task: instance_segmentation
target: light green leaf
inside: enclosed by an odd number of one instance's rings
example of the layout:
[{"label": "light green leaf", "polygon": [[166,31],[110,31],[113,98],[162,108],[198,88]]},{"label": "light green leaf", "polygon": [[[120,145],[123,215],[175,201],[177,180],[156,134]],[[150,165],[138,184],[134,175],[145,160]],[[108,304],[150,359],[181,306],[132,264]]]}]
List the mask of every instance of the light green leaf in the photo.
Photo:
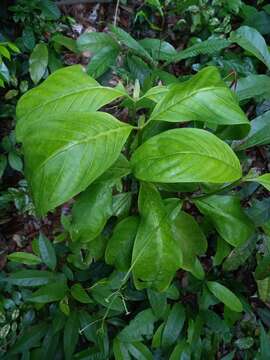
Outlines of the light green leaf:
[{"label": "light green leaf", "polygon": [[198,224],[191,215],[188,214],[183,211],[181,211],[172,223],[172,229],[174,237],[178,244],[180,248],[183,255],[183,260],[181,266],[184,270],[191,271],[196,277],[196,267],[198,266],[197,261],[197,255],[201,255],[205,253],[207,249],[207,241],[205,236]]},{"label": "light green leaf", "polygon": [[238,79],[236,86],[236,92],[237,96],[240,101],[249,99],[255,97],[261,97],[265,99],[270,99],[270,77],[266,75],[253,75],[254,74],[247,76],[248,77]]},{"label": "light green leaf", "polygon": [[247,178],[244,180],[248,181],[253,181],[258,183],[263,186],[269,191],[270,191],[270,173],[266,173],[268,174],[264,174],[255,178],[249,178],[251,179]]},{"label": "light green leaf", "polygon": [[131,159],[131,165],[135,176],[139,179],[145,181],[164,183],[195,182],[223,183],[238,180],[242,174],[241,167],[238,159],[229,146],[214,135],[204,130],[188,128],[183,128],[166,131],[149,139],[138,148],[134,153]]},{"label": "light green leaf", "polygon": [[38,290],[31,294],[31,295],[27,300],[31,302],[44,304],[42,303],[48,303],[52,302],[59,301],[64,298],[68,290],[65,279],[60,279],[62,280],[56,282],[45,285],[39,288]]},{"label": "light green leaf", "polygon": [[226,125],[237,126],[232,132],[237,130],[239,138],[245,136],[249,129],[249,123],[247,117],[238,105],[235,97],[230,89],[226,85],[221,78],[217,68],[211,66],[205,68],[199,72],[188,81],[175,85],[171,85],[169,91],[155,107],[151,115],[150,120],[154,120],[174,122],[200,121],[215,125]]},{"label": "light green leaf", "polygon": [[59,33],[57,34],[55,34],[51,39],[52,42],[58,45],[63,46],[73,52],[76,53],[78,52],[77,45],[75,40],[69,37],[63,35]]},{"label": "light green leaf", "polygon": [[100,50],[92,57],[90,62],[87,67],[87,73],[95,78],[98,78],[111,68],[111,66],[115,64],[117,57],[119,53],[119,50],[111,47],[105,47]]},{"label": "light green leaf", "polygon": [[174,344],[178,338],[181,332],[184,325],[185,319],[185,310],[183,306],[183,305],[177,303],[175,304],[174,304],[170,312],[163,331],[162,338],[162,346],[167,347],[168,347]]},{"label": "light green leaf", "polygon": [[240,301],[236,295],[227,288],[219,283],[214,281],[208,281],[207,284],[208,289],[212,292],[214,296],[215,296],[229,308],[233,311],[237,312],[241,312],[243,311],[243,307]]},{"label": "light green leaf", "polygon": [[46,121],[46,117],[58,114],[66,114],[69,112],[94,112],[103,106],[119,97],[127,95],[124,91],[119,88],[102,87],[92,78],[85,73],[80,65],[74,65],[56,71],[52,74],[39,86],[29,91],[20,98],[16,109],[16,113],[18,121],[16,128],[16,136],[18,141],[23,141],[23,136],[34,123],[41,124]]},{"label": "light green leaf", "polygon": [[112,164],[110,168],[99,177],[95,182],[96,183],[111,180],[109,181],[113,181],[121,178],[130,174],[131,170],[129,162],[125,157],[123,154],[120,154],[117,160]]},{"label": "light green leaf", "polygon": [[38,124],[34,123],[29,128],[23,142],[27,177],[31,187],[37,211],[42,215],[67,201],[74,196],[84,190],[116,161],[127,138],[131,130],[130,126],[120,122],[112,116],[108,114],[99,112],[93,113],[69,113],[48,116],[44,122]]},{"label": "light green leaf", "polygon": [[148,51],[137,41],[128,33],[122,29],[118,27],[114,26],[110,26],[110,30],[123,45],[129,48],[139,55],[140,55],[153,64],[153,60]]},{"label": "light green leaf", "polygon": [[248,135],[236,148],[238,150],[242,150],[247,149],[254,146],[265,145],[270,144],[270,111],[268,111],[264,113],[264,114],[257,117],[253,120],[251,122],[251,129]]},{"label": "light green leaf", "polygon": [[128,216],[131,205],[132,199],[132,193],[130,192],[123,192],[125,193],[120,193],[113,196],[113,202],[112,206],[113,210],[113,216],[115,216],[119,218],[124,218],[122,217]]},{"label": "light green leaf", "polygon": [[11,261],[28,265],[37,265],[41,263],[41,259],[37,256],[33,254],[25,252],[15,252],[13,253],[8,255],[7,258]]},{"label": "light green leaf", "polygon": [[92,303],[94,303],[93,302],[87,293],[85,289],[84,289],[80,283],[79,283],[72,285],[72,286],[70,290],[72,297],[76,300],[80,302],[85,304]]},{"label": "light green leaf", "polygon": [[77,40],[77,45],[79,50],[82,51],[90,51],[95,53],[103,49],[108,47],[113,48],[117,50],[119,49],[119,46],[115,40],[109,34],[100,32],[86,32],[80,36]]},{"label": "light green leaf", "polygon": [[166,209],[158,192],[153,185],[142,183],[139,195],[139,210],[141,217],[141,221],[138,230],[134,245],[132,257],[132,263],[133,275],[136,287],[140,289],[148,287],[161,291],[165,290],[169,285],[176,271],[181,266],[182,255],[177,243],[174,239],[172,234]]},{"label": "light green leaf", "polygon": [[48,49],[46,44],[37,44],[31,54],[29,61],[29,68],[30,76],[33,82],[36,84],[39,82],[45,73],[48,63]]},{"label": "light green leaf", "polygon": [[169,43],[168,42],[157,39],[149,38],[145,38],[139,41],[140,46],[141,45],[151,54],[154,60],[162,60],[166,61],[169,60],[177,53],[174,47]]},{"label": "light green leaf", "polygon": [[236,196],[224,195],[213,195],[203,199],[199,199],[195,201],[196,205],[203,214],[211,220],[220,236],[231,245],[236,246],[242,245],[244,243],[250,238],[254,231],[254,225],[248,217],[243,211],[241,207],[240,200]]},{"label": "light green leaf", "polygon": [[38,242],[39,251],[41,258],[46,265],[52,270],[54,270],[57,262],[56,255],[54,248],[52,244],[45,235],[41,233],[39,237]]},{"label": "light green leaf", "polygon": [[270,54],[266,43],[262,35],[255,29],[251,27],[247,26],[242,26],[235,31],[230,34],[230,41],[235,42],[245,50],[251,53],[266,65],[270,70]]},{"label": "light green leaf", "polygon": [[113,265],[120,271],[128,271],[131,263],[132,251],[134,242],[137,232],[139,221],[138,217],[132,216],[124,219],[117,224],[114,229],[112,237],[109,239],[108,244],[106,250],[105,259],[107,264]]},{"label": "light green leaf", "polygon": [[79,195],[72,209],[71,234],[72,239],[76,241],[88,242],[94,240],[102,231],[107,221],[112,214],[112,187],[106,182],[99,183],[90,185],[86,190]]}]

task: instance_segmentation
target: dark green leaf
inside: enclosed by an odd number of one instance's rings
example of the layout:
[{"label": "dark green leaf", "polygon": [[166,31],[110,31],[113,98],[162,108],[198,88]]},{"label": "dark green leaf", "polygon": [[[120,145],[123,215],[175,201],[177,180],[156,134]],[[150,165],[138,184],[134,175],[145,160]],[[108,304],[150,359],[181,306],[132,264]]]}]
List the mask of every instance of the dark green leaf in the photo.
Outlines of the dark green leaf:
[{"label": "dark green leaf", "polygon": [[12,347],[11,353],[14,354],[23,353],[28,350],[37,345],[46,333],[48,328],[47,324],[43,323],[39,324],[31,327],[25,331],[23,333],[17,341]]},{"label": "dark green leaf", "polygon": [[60,280],[54,283],[48,284],[41,287],[36,291],[32,294],[28,300],[29,301],[36,303],[48,303],[52,302],[59,301],[65,297],[67,290],[67,288],[66,281],[62,279],[62,281]]},{"label": "dark green leaf", "polygon": [[76,312],[72,312],[68,318],[68,319],[65,325],[64,332],[64,339],[63,337],[64,347],[65,358],[66,360],[70,360],[73,358],[73,354],[75,351],[77,343],[79,339],[79,321],[78,316]]},{"label": "dark green leaf", "polygon": [[86,304],[91,303],[93,302],[89,296],[86,291],[82,286],[80,283],[79,283],[72,285],[72,286],[70,290],[71,294],[75,300],[76,300],[82,303]]},{"label": "dark green leaf", "polygon": [[56,279],[56,275],[48,271],[34,270],[22,270],[22,271],[11,273],[9,277],[8,278],[8,282],[14,285],[21,286],[29,287],[33,287],[47,284],[52,281]]},{"label": "dark green leaf", "polygon": [[177,340],[181,332],[184,325],[185,319],[185,312],[184,307],[180,304],[174,304],[170,312],[163,331],[162,340],[162,346],[167,347],[168,347],[174,344]]},{"label": "dark green leaf", "polygon": [[36,85],[41,79],[45,73],[48,63],[48,49],[46,45],[47,44],[37,44],[34,49],[30,57],[29,62],[29,70],[31,78]]},{"label": "dark green leaf", "polygon": [[52,270],[54,270],[56,266],[57,261],[55,252],[54,248],[52,244],[45,235],[41,233],[39,236],[38,243],[40,256],[44,263]]},{"label": "dark green leaf", "polygon": [[209,289],[220,301],[224,303],[227,307],[236,312],[241,312],[243,311],[243,307],[240,301],[236,296],[236,295],[229,290],[229,289],[217,282],[211,281],[207,281],[207,285]]}]

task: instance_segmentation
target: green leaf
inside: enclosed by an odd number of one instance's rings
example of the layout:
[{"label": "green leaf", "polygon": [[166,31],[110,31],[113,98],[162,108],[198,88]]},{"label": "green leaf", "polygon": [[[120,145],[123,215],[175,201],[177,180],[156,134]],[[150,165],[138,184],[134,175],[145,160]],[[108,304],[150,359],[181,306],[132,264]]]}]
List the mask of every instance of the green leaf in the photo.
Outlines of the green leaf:
[{"label": "green leaf", "polygon": [[255,146],[264,145],[270,144],[270,111],[268,111],[263,114],[257,117],[253,120],[251,122],[251,127],[250,132],[249,132],[247,137],[240,143],[241,144],[235,148],[238,150],[242,150],[250,148]]},{"label": "green leaf", "polygon": [[77,45],[75,40],[69,37],[63,35],[59,33],[59,34],[54,35],[51,39],[52,42],[57,44],[61,46],[63,46],[73,52],[76,53],[78,52]]},{"label": "green leaf", "polygon": [[231,42],[225,39],[221,38],[211,38],[197,43],[183,50],[182,50],[174,56],[170,62],[177,62],[188,58],[195,57],[202,54],[205,55],[211,55],[219,52],[230,45]]},{"label": "green leaf", "polygon": [[31,54],[29,61],[29,68],[30,76],[35,85],[36,84],[41,80],[41,79],[45,73],[48,63],[48,49],[46,44],[37,44]]},{"label": "green leaf", "polygon": [[105,257],[106,263],[110,264],[115,266],[117,270],[122,271],[128,271],[131,263],[133,245],[136,236],[139,223],[138,217],[132,216],[124,219],[117,224],[114,229],[112,237],[109,239],[106,251]]},{"label": "green leaf", "polygon": [[115,216],[119,218],[122,218],[128,215],[131,206],[132,198],[132,193],[130,192],[127,192],[123,193],[117,194],[113,196],[113,202],[112,206],[113,210],[113,216]]},{"label": "green leaf", "polygon": [[230,41],[235,42],[245,50],[251,53],[266,65],[270,70],[270,54],[266,43],[262,35],[255,29],[251,27],[247,26],[242,26],[235,31],[230,34]]},{"label": "green leaf", "polygon": [[164,292],[158,292],[151,289],[147,289],[147,294],[149,302],[154,313],[157,318],[162,318],[167,308],[167,294]]},{"label": "green leaf", "polygon": [[147,287],[162,291],[168,287],[176,271],[181,266],[182,255],[177,243],[173,237],[166,209],[163,203],[159,193],[153,185],[142,183],[140,188],[139,199],[139,210],[141,217],[141,221],[138,230],[134,245],[132,257],[132,266],[134,279],[136,288],[141,289]]},{"label": "green leaf", "polygon": [[90,185],[86,190],[79,195],[72,209],[71,236],[74,241],[88,242],[94,240],[102,231],[107,221],[112,214],[112,189],[109,183],[104,182]]},{"label": "green leaf", "polygon": [[7,164],[7,159],[5,155],[1,154],[0,155],[0,178],[2,177],[5,171]]},{"label": "green leaf", "polygon": [[54,270],[57,262],[56,255],[54,248],[52,244],[45,235],[41,233],[38,240],[39,251],[41,258],[46,265],[52,270]]},{"label": "green leaf", "polygon": [[123,154],[120,154],[117,160],[112,164],[110,168],[103,173],[95,182],[97,183],[110,180],[111,181],[113,181],[121,178],[130,174],[131,170],[129,162]]},{"label": "green leaf", "polygon": [[105,47],[100,50],[92,57],[90,62],[87,67],[87,73],[91,75],[94,78],[98,78],[111,68],[115,63],[117,59],[118,53],[119,55],[119,50],[115,48],[109,47]]},{"label": "green leaf", "polygon": [[150,120],[154,120],[174,122],[200,121],[215,125],[226,125],[237,126],[233,131],[237,130],[239,138],[245,136],[249,129],[249,123],[246,116],[239,106],[234,95],[221,78],[217,68],[209,66],[199,72],[188,81],[175,85],[171,85],[169,91],[155,107],[151,115]]},{"label": "green leaf", "polygon": [[48,0],[41,0],[39,5],[42,10],[42,14],[46,19],[51,20],[57,20],[61,15],[61,13],[57,5],[54,1]]},{"label": "green leaf", "polygon": [[269,357],[270,347],[270,341],[269,334],[267,334],[265,330],[263,325],[261,323],[260,325],[260,354],[259,358],[260,360],[267,359],[268,355]]},{"label": "green leaf", "polygon": [[39,214],[42,215],[67,201],[85,189],[104,172],[116,161],[127,138],[131,130],[130,126],[120,122],[110,115],[105,113],[98,112],[94,113],[68,113],[60,115],[51,115],[41,124],[34,124],[27,130],[29,131],[23,142],[27,175],[32,191],[36,207]]},{"label": "green leaf", "polygon": [[33,254],[25,252],[15,252],[11,254],[6,257],[11,261],[28,265],[37,265],[41,263],[41,259],[37,256]]},{"label": "green leaf", "polygon": [[267,277],[262,280],[256,280],[256,282],[258,290],[259,299],[266,303],[268,303],[270,300],[270,277]]},{"label": "green leaf", "polygon": [[229,308],[233,311],[237,312],[241,312],[243,311],[243,307],[238,297],[227,288],[219,283],[214,281],[208,281],[207,284],[208,289],[212,292],[214,296],[215,296]]},{"label": "green leaf", "polygon": [[145,38],[139,41],[140,46],[141,45],[149,52],[154,60],[162,60],[167,61],[169,60],[177,53],[174,47],[169,43],[168,42],[157,39],[149,38]]},{"label": "green leaf", "polygon": [[90,51],[95,53],[103,49],[108,47],[113,48],[117,50],[119,49],[119,46],[115,40],[109,34],[100,32],[86,32],[80,36],[77,40],[77,45],[79,50],[82,51]]},{"label": "green leaf", "polygon": [[270,77],[266,75],[249,75],[248,77],[242,78],[237,81],[236,89],[236,93],[238,98],[240,101],[249,99],[255,97],[261,97],[265,99],[270,99]]},{"label": "green leaf", "polygon": [[236,246],[242,245],[244,243],[250,238],[254,231],[254,225],[248,217],[243,211],[241,207],[240,200],[236,196],[224,195],[213,195],[203,199],[199,199],[195,201],[196,205],[202,213],[210,219],[220,236],[231,245]]},{"label": "green leaf", "polygon": [[131,358],[128,351],[126,344],[121,342],[117,337],[113,340],[113,355],[114,353],[115,360],[131,360]]},{"label": "green leaf", "polygon": [[168,347],[174,344],[179,337],[180,334],[184,325],[185,319],[185,312],[184,307],[180,304],[175,303],[177,304],[174,304],[170,312],[163,331],[162,340],[162,346],[167,347]]},{"label": "green leaf", "polygon": [[189,344],[187,344],[185,340],[183,340],[178,344],[176,345],[171,355],[170,356],[169,360],[191,360],[191,349]]},{"label": "green leaf", "polygon": [[196,272],[197,255],[201,255],[205,253],[207,248],[207,242],[206,238],[204,234],[197,223],[192,216],[188,214],[183,211],[181,211],[176,218],[172,223],[172,229],[174,237],[178,244],[180,248],[183,255],[183,260],[181,266],[184,269],[193,273],[195,271]]},{"label": "green leaf", "polygon": [[217,247],[215,255],[213,258],[213,266],[219,266],[223,261],[226,256],[228,256],[231,250],[231,246],[220,237],[218,237],[217,242]]},{"label": "green leaf", "polygon": [[120,28],[115,26],[109,26],[110,30],[123,45],[129,48],[139,55],[140,55],[147,60],[152,63],[153,63],[153,59],[145,48],[130,35],[127,32]]},{"label": "green leaf", "polygon": [[64,339],[63,337],[64,347],[65,358],[66,360],[70,360],[74,357],[72,356],[75,351],[77,343],[79,339],[79,320],[78,316],[76,312],[72,312],[68,318],[68,319],[65,325],[64,332]]},{"label": "green leaf", "polygon": [[15,170],[21,172],[23,168],[23,163],[21,159],[15,151],[12,151],[8,153],[8,161],[10,166]]},{"label": "green leaf", "polygon": [[270,191],[270,173],[266,173],[268,174],[264,174],[255,178],[247,178],[244,180],[249,181],[253,181],[258,183],[263,186],[269,191]]},{"label": "green leaf", "polygon": [[56,71],[52,74],[39,86],[29,91],[20,98],[16,110],[18,122],[16,129],[16,136],[18,141],[23,141],[24,134],[28,132],[29,128],[36,122],[37,126],[42,125],[47,117],[58,114],[66,114],[69,112],[94,112],[106,104],[126,94],[123,90],[116,88],[112,88],[100,86],[94,79],[88,76],[80,65],[74,65]]},{"label": "green leaf", "polygon": [[80,302],[85,304],[92,303],[94,303],[93,302],[89,296],[86,291],[79,282],[76,284],[72,285],[71,290],[70,288],[71,294],[74,299]]},{"label": "green leaf", "polygon": [[26,287],[32,287],[44,285],[57,279],[54,273],[48,271],[34,270],[22,270],[14,273],[11,273],[8,278],[8,282],[13,285],[21,286]]},{"label": "green leaf", "polygon": [[[187,128],[182,128],[166,131],[149,139],[138,148],[134,153],[131,159],[131,165],[135,176],[139,179],[145,181],[158,182],[162,183],[195,182],[224,183],[238,180],[242,174],[241,167],[238,159],[229,146],[214,135],[204,130]],[[203,162],[204,166],[200,166]]]},{"label": "green leaf", "polygon": [[262,280],[266,278],[266,277],[270,277],[270,255],[267,255],[262,258],[262,259],[258,261],[257,266],[255,270],[255,279],[258,280]]},{"label": "green leaf", "polygon": [[152,336],[154,329],[154,324],[157,319],[156,318],[153,313],[151,309],[146,309],[137,314],[134,319],[132,319],[128,325],[118,334],[118,338],[123,342],[127,343],[137,341],[143,341],[144,339],[143,337],[149,338]]},{"label": "green leaf", "polygon": [[136,359],[139,360],[153,360],[153,356],[151,352],[147,347],[147,346],[140,342],[133,342],[126,344],[126,345],[130,354]]},{"label": "green leaf", "polygon": [[48,325],[44,323],[40,323],[42,324],[35,325],[25,330],[12,347],[11,352],[13,354],[23,353],[36,346],[44,336],[46,334],[48,327]]},{"label": "green leaf", "polygon": [[67,287],[66,282],[63,278],[62,280],[52,283],[43,286],[33,293],[31,295],[27,300],[31,302],[44,304],[42,303],[47,303],[59,301],[64,298],[67,292]]}]

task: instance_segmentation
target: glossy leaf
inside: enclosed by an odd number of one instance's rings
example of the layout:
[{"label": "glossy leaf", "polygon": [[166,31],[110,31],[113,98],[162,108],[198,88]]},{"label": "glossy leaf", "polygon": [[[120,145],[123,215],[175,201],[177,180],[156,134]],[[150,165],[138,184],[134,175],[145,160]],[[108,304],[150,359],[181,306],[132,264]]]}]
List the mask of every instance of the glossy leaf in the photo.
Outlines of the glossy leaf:
[{"label": "glossy leaf", "polygon": [[30,76],[34,83],[37,84],[41,79],[45,73],[48,63],[48,52],[47,45],[45,44],[37,44],[34,49],[30,57],[29,62],[29,68]]},{"label": "glossy leaf", "polygon": [[231,245],[236,246],[242,245],[244,243],[250,238],[254,231],[254,226],[248,217],[243,211],[241,207],[240,200],[236,196],[224,195],[213,195],[203,199],[199,199],[195,201],[196,205],[203,214],[210,219],[220,236]]},{"label": "glossy leaf", "polygon": [[268,49],[267,45],[262,35],[255,29],[251,27],[247,26],[242,26],[230,34],[230,41],[235,42],[245,50],[251,53],[266,65],[270,70],[270,53]]},{"label": "glossy leaf", "polygon": [[26,166],[27,177],[30,183],[35,203],[38,213],[42,215],[68,200],[85,189],[114,163],[118,157],[125,142],[131,130],[131,127],[118,121],[110,115],[105,113],[69,113],[54,116],[52,115],[47,117],[45,122],[38,124],[33,123],[28,132],[23,142]]},{"label": "glossy leaf", "polygon": [[[239,160],[227,144],[219,139],[214,135],[204,130],[187,128],[182,128],[166,131],[149,139],[136,150],[132,156],[131,163],[134,175],[139,179],[144,181],[173,183],[182,182],[198,182],[221,183],[234,181],[240,178],[242,172]],[[200,166],[203,162],[204,166]]]},{"label": "glossy leaf", "polygon": [[149,287],[161,291],[167,289],[176,271],[181,266],[182,254],[173,237],[166,209],[157,190],[153,185],[142,183],[139,195],[139,210],[141,217],[141,221],[138,230],[134,245],[132,257],[132,266],[135,285],[138,289]]},{"label": "glossy leaf", "polygon": [[41,259],[37,256],[33,254],[25,252],[13,252],[13,253],[8,255],[7,258],[12,261],[15,262],[24,264],[29,265],[37,265],[41,263]]},{"label": "glossy leaf", "polygon": [[237,312],[241,312],[243,311],[243,307],[238,297],[227,288],[219,283],[214,281],[207,281],[207,286],[209,289],[213,294],[215,296],[229,308],[234,311]]},{"label": "glossy leaf", "polygon": [[251,128],[249,133],[247,137],[242,141],[238,147],[237,145],[237,150],[242,150],[247,149],[254,146],[265,145],[270,144],[270,111],[268,111],[264,113],[264,114],[257,117],[253,120],[251,122]]},{"label": "glossy leaf", "polygon": [[72,209],[71,233],[72,239],[76,241],[87,242],[94,240],[102,231],[107,221],[112,214],[112,188],[107,182],[105,182],[90,185],[86,190],[79,195]]},{"label": "glossy leaf", "polygon": [[16,129],[16,136],[19,141],[23,141],[23,136],[34,123],[42,125],[47,117],[53,115],[71,112],[92,112],[97,110],[106,104],[121,96],[125,96],[125,92],[121,89],[105,87],[100,86],[96,81],[85,73],[80,65],[74,65],[56,71],[52,74],[39,86],[29,91],[19,99],[16,111],[18,122]]},{"label": "glossy leaf", "polygon": [[249,127],[249,123],[247,118],[237,103],[236,99],[231,91],[222,80],[216,67],[206,67],[189,80],[180,84],[171,86],[168,92],[160,102],[155,107],[151,115],[150,120],[154,120],[174,122],[201,121],[214,125],[226,125],[237,126],[236,129],[240,138],[247,134]]},{"label": "glossy leaf", "polygon": [[54,248],[52,244],[49,240],[45,235],[41,233],[38,240],[39,251],[41,258],[46,265],[52,270],[54,270],[57,262],[56,255]]},{"label": "glossy leaf", "polygon": [[192,272],[195,276],[197,275],[196,268],[198,260],[197,261],[197,256],[205,253],[207,248],[207,241],[205,236],[198,224],[192,216],[188,214],[183,211],[181,211],[172,223],[172,228],[173,234],[180,248],[183,255],[183,258],[181,267],[186,270]]},{"label": "glossy leaf", "polygon": [[139,223],[138,217],[132,216],[124,219],[117,224],[114,229],[112,237],[109,239],[108,244],[106,250],[105,258],[107,263],[116,267],[120,271],[128,271],[131,263],[132,252],[134,241],[136,236]]}]

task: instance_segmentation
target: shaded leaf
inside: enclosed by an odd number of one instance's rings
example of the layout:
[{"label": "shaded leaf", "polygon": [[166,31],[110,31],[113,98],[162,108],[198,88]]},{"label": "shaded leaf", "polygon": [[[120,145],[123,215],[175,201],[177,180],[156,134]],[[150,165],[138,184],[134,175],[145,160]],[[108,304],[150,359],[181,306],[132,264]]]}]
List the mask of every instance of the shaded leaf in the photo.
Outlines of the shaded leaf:
[{"label": "shaded leaf", "polygon": [[30,76],[34,83],[37,84],[41,79],[45,73],[48,63],[48,49],[46,44],[37,44],[34,49],[30,57],[29,62],[29,68]]}]

